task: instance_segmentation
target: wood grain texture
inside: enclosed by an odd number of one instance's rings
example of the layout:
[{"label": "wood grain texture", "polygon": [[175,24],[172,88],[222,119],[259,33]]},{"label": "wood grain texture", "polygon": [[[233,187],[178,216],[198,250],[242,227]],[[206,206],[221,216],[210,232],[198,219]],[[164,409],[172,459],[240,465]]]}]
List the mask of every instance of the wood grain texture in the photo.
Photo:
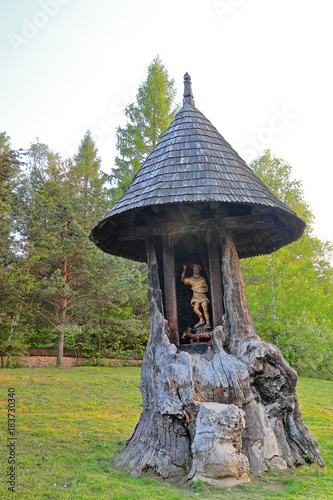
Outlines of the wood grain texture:
[{"label": "wood grain texture", "polygon": [[[221,237],[224,246],[223,255],[223,277],[226,323],[225,328],[218,326],[212,333],[212,341],[205,354],[198,355],[179,350],[170,341],[170,331],[161,306],[155,246],[146,241],[149,267],[149,294],[151,318],[151,332],[146,352],[143,360],[140,385],[143,401],[143,411],[139,421],[128,440],[119,463],[119,467],[130,467],[137,477],[148,468],[153,468],[165,478],[180,468],[189,479],[196,477],[214,484],[229,485],[248,480],[248,473],[259,474],[268,467],[284,468],[304,464],[306,455],[308,461],[323,465],[318,445],[304,423],[298,405],[296,391],[297,374],[284,359],[278,348],[261,340],[255,330],[249,312],[241,276],[236,248],[231,236],[224,233]],[[208,413],[204,407],[208,403],[216,403],[222,406],[212,406]],[[232,467],[218,467],[226,462],[233,463]],[[236,446],[229,447],[232,437],[238,436],[233,441]],[[244,413],[237,413],[237,408]]]},{"label": "wood grain texture", "polygon": [[[140,240],[149,237],[188,233],[193,233],[210,229],[214,231],[218,227],[234,230],[232,232],[241,232],[258,229],[274,228],[274,222],[271,215],[260,215],[258,216],[219,217],[212,219],[198,219],[193,223],[187,224],[183,222],[173,222],[158,224],[156,219],[152,218],[152,223],[144,225],[120,228],[118,236],[119,241],[125,241]],[[174,207],[174,212],[178,212]],[[167,212],[170,212],[169,207]]]},{"label": "wood grain texture", "polygon": [[221,268],[220,247],[218,239],[218,234],[216,230],[207,230],[207,237],[208,250],[209,264],[210,288],[212,307],[212,320],[214,329],[218,326],[222,325],[223,307],[222,278],[221,280]]},{"label": "wood grain texture", "polygon": [[172,343],[179,344],[178,323],[177,304],[175,267],[175,254],[173,238],[168,235],[163,237],[163,261],[164,283],[164,291],[165,313],[167,321],[168,321],[171,333],[170,340]]}]

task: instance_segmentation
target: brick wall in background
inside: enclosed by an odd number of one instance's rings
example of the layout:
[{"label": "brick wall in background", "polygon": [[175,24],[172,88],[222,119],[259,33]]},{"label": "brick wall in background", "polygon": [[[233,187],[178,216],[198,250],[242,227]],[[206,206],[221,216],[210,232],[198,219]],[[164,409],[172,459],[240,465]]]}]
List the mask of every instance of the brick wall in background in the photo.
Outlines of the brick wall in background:
[{"label": "brick wall in background", "polygon": [[[31,355],[29,356],[25,356],[18,360],[19,364],[25,367],[42,367],[55,366],[57,360],[56,356],[35,356]],[[119,362],[119,360],[107,358],[101,358],[103,363],[108,366],[115,367],[120,365],[124,366],[128,366],[141,365],[142,360],[126,360]],[[95,364],[95,361],[93,359],[89,360],[86,358],[80,358],[78,361],[76,358],[67,356],[63,358],[63,367],[70,367],[79,366],[85,364]],[[6,364],[6,358],[3,363]]]}]

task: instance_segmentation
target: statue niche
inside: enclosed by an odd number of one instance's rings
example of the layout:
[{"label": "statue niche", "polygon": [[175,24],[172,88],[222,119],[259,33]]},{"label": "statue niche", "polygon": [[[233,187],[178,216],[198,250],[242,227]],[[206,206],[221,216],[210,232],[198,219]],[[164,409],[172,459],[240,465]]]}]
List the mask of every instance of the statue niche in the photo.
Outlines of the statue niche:
[{"label": "statue niche", "polygon": [[[173,343],[177,345],[181,345],[193,343],[208,343],[211,339],[211,332],[214,326],[213,321],[211,279],[211,275],[209,263],[209,250],[206,238],[199,234],[193,232],[182,235],[175,239],[174,248],[175,276],[177,319],[177,327],[178,337]],[[163,286],[165,296],[167,292]],[[223,324],[220,320],[218,324]]]},{"label": "statue niche", "polygon": [[200,274],[201,266],[195,263],[191,266],[193,270],[193,275],[190,277],[186,277],[186,271],[188,266],[184,263],[181,277],[181,281],[186,285],[190,285],[193,293],[191,301],[191,305],[195,314],[198,316],[199,321],[194,326],[194,328],[188,327],[186,331],[182,335],[181,340],[189,339],[192,344],[194,340],[198,342],[202,340],[206,341],[211,339],[210,331],[211,331],[210,317],[208,309],[208,305],[210,301],[207,296],[208,286],[206,279]]}]

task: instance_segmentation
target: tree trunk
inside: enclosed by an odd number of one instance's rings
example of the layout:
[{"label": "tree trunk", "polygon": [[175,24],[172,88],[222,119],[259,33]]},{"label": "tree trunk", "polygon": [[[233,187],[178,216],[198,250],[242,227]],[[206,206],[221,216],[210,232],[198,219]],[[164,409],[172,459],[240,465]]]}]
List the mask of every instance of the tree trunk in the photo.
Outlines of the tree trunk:
[{"label": "tree trunk", "polygon": [[64,336],[64,331],[61,329],[60,329],[58,334],[57,351],[57,364],[58,366],[62,366],[63,362],[63,354]]},{"label": "tree trunk", "polygon": [[[67,306],[68,308],[67,298],[65,294],[65,289],[61,296],[61,300],[60,319],[58,339],[57,348],[57,365],[62,367],[63,361],[64,337],[65,333],[66,319]],[[67,262],[67,258],[64,256],[62,264],[62,275],[64,282],[64,289],[68,282],[69,272]],[[68,221],[66,218],[65,225],[65,231],[67,234],[68,225]]]},{"label": "tree trunk", "polygon": [[60,321],[58,337],[57,348],[57,365],[62,367],[63,361],[64,339],[65,332],[66,316],[66,300],[65,297],[62,301],[62,307],[60,315]]},{"label": "tree trunk", "polygon": [[205,354],[188,354],[169,342],[170,333],[168,324],[164,316],[155,249],[151,242],[146,242],[148,260],[149,294],[151,325],[150,337],[143,361],[140,386],[143,399],[143,411],[139,421],[126,443],[119,466],[132,468],[132,474],[139,476],[146,468],[152,468],[165,478],[181,467],[189,479],[200,479],[210,483],[230,486],[249,480],[250,473],[256,475],[269,467],[284,468],[302,464],[305,460],[323,465],[317,443],[304,424],[299,410],[295,391],[297,376],[276,347],[261,340],[255,330],[248,307],[236,248],[231,235],[221,234],[222,275],[224,295],[224,326],[219,326],[213,331],[211,344]]}]

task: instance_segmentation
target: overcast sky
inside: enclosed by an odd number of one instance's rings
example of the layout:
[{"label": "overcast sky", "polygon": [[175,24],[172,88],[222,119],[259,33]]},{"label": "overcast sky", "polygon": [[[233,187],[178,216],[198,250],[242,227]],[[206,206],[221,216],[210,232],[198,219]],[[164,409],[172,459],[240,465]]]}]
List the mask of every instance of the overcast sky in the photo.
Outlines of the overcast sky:
[{"label": "overcast sky", "polygon": [[74,154],[87,129],[91,130],[98,146],[103,170],[109,173],[114,166],[116,126],[124,123],[123,108],[134,100],[138,86],[145,79],[148,65],[158,53],[176,83],[178,101],[182,100],[184,72],[190,72],[196,106],[248,163],[267,148],[293,165],[294,178],[302,180],[306,195],[315,215],[315,235],[324,240],[333,241],[332,204],[332,161],[331,150],[333,106],[332,102],[333,80],[332,60],[333,46],[333,2],[329,0],[149,0],[14,0],[0,3],[0,52],[1,60],[0,129],[11,136],[13,148],[26,148],[37,137],[65,158]]}]

